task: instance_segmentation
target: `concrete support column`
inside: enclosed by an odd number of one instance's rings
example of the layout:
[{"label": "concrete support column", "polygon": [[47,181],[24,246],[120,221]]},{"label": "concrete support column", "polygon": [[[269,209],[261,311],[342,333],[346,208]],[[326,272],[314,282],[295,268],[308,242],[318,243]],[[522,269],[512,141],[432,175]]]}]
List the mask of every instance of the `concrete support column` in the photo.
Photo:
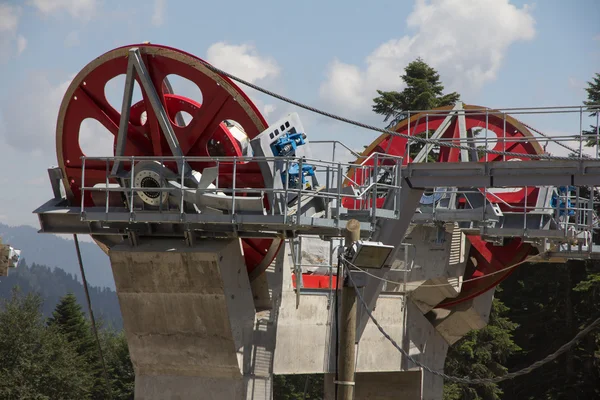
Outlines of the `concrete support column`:
[{"label": "concrete support column", "polygon": [[232,400],[245,398],[250,374],[255,327],[255,313],[251,290],[239,240],[212,240],[200,241],[193,247],[187,246],[184,241],[163,239],[140,243],[136,248],[121,243],[110,249],[109,253],[131,356],[136,373],[135,398],[139,400],[180,399]]},{"label": "concrete support column", "polygon": [[[390,372],[376,372],[372,373],[364,372],[355,374],[356,388],[355,386],[354,400],[421,400],[426,398],[421,397],[421,384],[422,374],[420,370],[414,371]],[[335,386],[333,382],[336,374],[325,374],[325,385],[324,400],[335,400]]]}]

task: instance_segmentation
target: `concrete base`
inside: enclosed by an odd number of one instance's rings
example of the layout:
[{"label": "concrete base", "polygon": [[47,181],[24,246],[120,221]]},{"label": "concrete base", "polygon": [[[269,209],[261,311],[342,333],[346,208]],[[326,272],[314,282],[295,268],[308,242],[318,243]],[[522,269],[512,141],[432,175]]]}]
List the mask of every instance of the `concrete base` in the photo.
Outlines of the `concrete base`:
[{"label": "concrete base", "polygon": [[432,226],[417,226],[406,238],[405,242],[410,244],[406,250],[399,252],[398,257],[395,262],[387,277],[388,280],[398,282],[398,284],[385,283],[383,292],[408,291],[413,302],[423,313],[427,313],[445,299],[457,297],[462,287],[462,278],[467,262],[467,255],[470,249],[470,244],[456,224],[448,224],[441,230]]},{"label": "concrete base", "polygon": [[135,386],[135,399],[201,399],[212,400],[243,399],[243,380],[211,378],[200,378],[196,376],[189,377],[183,376],[168,376],[136,375]]},{"label": "concrete base", "polygon": [[492,289],[468,301],[459,304],[449,309],[436,309],[429,313],[428,317],[433,325],[440,334],[450,345],[456,342],[471,330],[476,330],[484,328],[488,322],[495,289]]},{"label": "concrete base", "polygon": [[140,400],[169,399],[244,399],[246,388],[251,378],[253,342],[255,335],[255,312],[251,289],[239,240],[207,240],[190,247],[178,240],[156,240],[133,247],[123,244],[115,245],[109,252],[131,357],[136,373],[135,398]]},{"label": "concrete base", "polygon": [[[419,369],[415,371],[397,372],[365,373],[356,373],[355,378],[356,385],[355,387],[354,400],[421,400],[421,383],[422,373]],[[335,387],[334,380],[335,374],[326,374],[324,379],[325,383],[325,395],[324,400],[336,400],[335,395]]]},{"label": "concrete base", "polygon": [[[275,352],[274,373],[283,375],[288,374],[335,373],[335,332],[334,301],[328,310],[328,290],[302,294],[298,308],[296,308],[296,295],[291,285],[291,269],[292,265],[290,257],[286,253],[283,280],[282,302],[279,311],[277,335],[277,347]],[[356,368],[357,372],[356,384],[357,398],[374,399],[403,398],[408,395],[415,395],[414,399],[441,400],[443,391],[443,379],[428,373],[423,373],[396,349],[381,333],[373,323],[369,320],[357,346]],[[410,301],[406,302],[405,296],[395,293],[381,296],[373,313],[375,317],[393,339],[415,359],[436,370],[443,370],[448,345],[423,314],[419,308]],[[386,388],[382,389],[381,384],[389,379],[393,379]],[[364,313],[364,309],[359,306],[359,315]],[[381,397],[373,397],[377,391]]]}]

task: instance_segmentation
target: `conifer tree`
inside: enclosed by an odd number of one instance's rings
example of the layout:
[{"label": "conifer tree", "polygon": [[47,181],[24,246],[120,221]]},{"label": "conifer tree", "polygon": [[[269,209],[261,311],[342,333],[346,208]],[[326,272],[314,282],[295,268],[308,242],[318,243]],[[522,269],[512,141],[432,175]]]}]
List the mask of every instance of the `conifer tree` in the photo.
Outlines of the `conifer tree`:
[{"label": "conifer tree", "polygon": [[[582,103],[589,107],[595,106],[595,111],[600,105],[600,73],[596,73],[592,80],[588,82],[588,87],[585,89],[587,93],[587,100]],[[588,141],[587,146],[593,146],[597,144],[598,140],[596,137],[596,135],[600,134],[599,130],[598,125],[595,124],[591,125],[589,130],[584,130],[583,134],[594,136],[594,138]],[[590,112],[590,117],[596,117],[594,122],[597,122],[598,111]]]},{"label": "conifer tree", "polygon": [[391,128],[402,120],[408,117],[408,111],[421,110],[427,110],[438,107],[452,105],[459,100],[460,95],[454,92],[443,95],[444,86],[440,81],[439,73],[419,57],[405,68],[405,74],[400,77],[406,83],[406,88],[400,92],[394,91],[385,91],[377,90],[379,96],[372,100],[375,102],[371,109],[376,113],[384,116],[384,122],[390,121],[387,128]]},{"label": "conifer tree", "polygon": [[45,326],[40,308],[43,300],[37,295],[31,294],[23,296],[16,289],[9,300],[0,300],[0,398],[8,400],[49,399],[89,399],[93,382],[87,372],[86,361],[79,356],[69,341],[55,328]]},{"label": "conifer tree", "polygon": [[57,328],[75,348],[78,354],[86,360],[89,369],[95,378],[95,380],[92,399],[100,399],[105,398],[107,389],[98,352],[96,343],[91,329],[91,325],[77,301],[74,293],[67,293],[56,306],[55,310],[52,317],[48,319],[48,326]]}]

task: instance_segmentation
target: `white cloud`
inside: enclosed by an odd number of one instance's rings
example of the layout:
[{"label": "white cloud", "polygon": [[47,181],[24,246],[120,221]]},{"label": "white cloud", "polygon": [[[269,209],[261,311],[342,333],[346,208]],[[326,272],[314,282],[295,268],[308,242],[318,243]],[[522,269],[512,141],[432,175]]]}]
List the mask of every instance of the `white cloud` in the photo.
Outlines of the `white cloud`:
[{"label": "white cloud", "polygon": [[279,75],[281,69],[273,58],[260,56],[253,45],[247,44],[235,45],[231,45],[224,42],[219,42],[210,46],[207,52],[207,61],[219,68],[252,83],[269,78],[273,78]]},{"label": "white cloud", "polygon": [[17,37],[17,31],[19,23],[21,11],[20,7],[10,5],[4,3],[0,3],[0,64],[4,63],[10,59],[15,52],[14,46],[17,45],[17,51],[19,45]]},{"label": "white cloud", "polygon": [[[41,73],[35,73],[29,75],[26,81],[19,85],[19,92],[7,96],[5,102],[0,105],[0,113],[4,122],[4,142],[16,150],[36,156],[41,155],[48,156],[49,149],[54,158],[56,138],[56,124],[61,102],[67,89],[75,75],[71,75],[68,79],[54,86],[49,80],[47,76]],[[79,135],[79,143],[85,155],[90,156],[107,156],[112,155],[114,136],[97,121],[92,119],[87,119],[82,122]],[[34,104],[42,104],[42,107],[35,107]]]},{"label": "white cloud", "polygon": [[154,9],[152,17],[152,24],[155,26],[159,26],[163,24],[164,22],[164,18],[166,10],[166,0],[155,0],[154,3]]},{"label": "white cloud", "polygon": [[63,11],[67,12],[74,18],[85,20],[89,20],[95,12],[97,5],[97,0],[30,0],[28,3],[34,7],[43,14],[48,15]]},{"label": "white cloud", "polygon": [[79,32],[77,31],[72,31],[67,34],[67,35],[64,42],[65,47],[72,47],[77,46],[80,42],[79,36]]},{"label": "white cloud", "polygon": [[266,118],[276,110],[276,106],[272,104],[267,104],[263,106],[262,111],[262,112],[265,117]]},{"label": "white cloud", "polygon": [[15,32],[18,26],[20,14],[20,8],[18,7],[0,3],[0,32]]},{"label": "white cloud", "polygon": [[54,150],[56,122],[61,101],[72,78],[55,86],[51,84],[45,75],[37,73],[29,75],[26,81],[19,85],[19,92],[7,95],[4,103],[0,105],[0,111],[3,115],[5,130],[4,139],[7,144],[14,148],[26,152]]},{"label": "white cloud", "polygon": [[416,30],[415,34],[389,40],[375,49],[365,60],[366,67],[362,68],[335,60],[328,67],[327,80],[320,86],[320,97],[334,107],[347,113],[357,113],[368,115],[377,89],[386,90],[401,89],[402,83],[399,77],[408,63],[419,57],[439,71],[447,90],[458,90],[462,93],[477,90],[485,83],[495,79],[508,47],[515,42],[532,39],[535,35],[534,20],[528,7],[518,8],[505,0],[417,0],[414,9],[407,19],[407,27]]},{"label": "white cloud", "polygon": [[[233,45],[222,42],[217,42],[210,46],[207,52],[207,61],[226,72],[252,83],[269,81],[279,76],[281,69],[277,62],[272,58],[259,55],[255,47],[250,44]],[[265,118],[273,114],[276,109],[275,105],[266,103],[263,99],[265,97],[253,89],[242,87],[245,92],[262,112]]]},{"label": "white cloud", "polygon": [[23,53],[27,46],[27,40],[24,36],[20,35],[18,35],[17,40],[17,55],[19,55]]}]

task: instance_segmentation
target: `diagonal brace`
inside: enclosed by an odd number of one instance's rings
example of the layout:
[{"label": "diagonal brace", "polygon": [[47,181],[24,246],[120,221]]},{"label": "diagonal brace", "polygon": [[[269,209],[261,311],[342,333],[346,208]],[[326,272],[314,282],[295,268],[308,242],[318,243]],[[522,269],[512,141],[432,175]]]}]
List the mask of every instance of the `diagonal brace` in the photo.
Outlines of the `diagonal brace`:
[{"label": "diagonal brace", "polygon": [[[123,157],[127,138],[127,131],[130,113],[135,77],[137,75],[143,88],[147,95],[151,106],[157,118],[160,127],[166,139],[170,149],[177,162],[178,173],[183,176],[187,175],[192,170],[183,158],[184,156],[165,109],[155,88],[152,83],[149,73],[142,59],[140,52],[138,48],[131,48],[129,52],[127,71],[121,114],[121,116],[115,152],[115,157]],[[116,176],[120,169],[121,161],[117,159],[113,165],[111,175]]]}]

